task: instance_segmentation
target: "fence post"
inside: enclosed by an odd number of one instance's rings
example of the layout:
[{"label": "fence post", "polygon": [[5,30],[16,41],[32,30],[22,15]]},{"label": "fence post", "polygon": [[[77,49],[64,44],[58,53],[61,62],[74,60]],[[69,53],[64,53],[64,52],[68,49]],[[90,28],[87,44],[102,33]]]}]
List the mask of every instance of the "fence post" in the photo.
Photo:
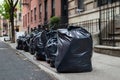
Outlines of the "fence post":
[{"label": "fence post", "polygon": [[102,39],[101,28],[101,20],[100,17],[98,23],[99,21],[99,36],[98,34],[99,40],[99,44],[102,45]]},{"label": "fence post", "polygon": [[113,46],[115,46],[115,8],[113,6]]},{"label": "fence post", "polygon": [[[98,23],[99,27],[99,36],[98,34],[99,40],[99,44],[102,45],[102,35],[101,31],[102,33],[101,28],[101,6],[99,6],[99,20],[98,18],[99,22],[98,20],[99,25]],[[101,1],[102,0],[97,0],[100,1],[99,4],[101,4]]]}]

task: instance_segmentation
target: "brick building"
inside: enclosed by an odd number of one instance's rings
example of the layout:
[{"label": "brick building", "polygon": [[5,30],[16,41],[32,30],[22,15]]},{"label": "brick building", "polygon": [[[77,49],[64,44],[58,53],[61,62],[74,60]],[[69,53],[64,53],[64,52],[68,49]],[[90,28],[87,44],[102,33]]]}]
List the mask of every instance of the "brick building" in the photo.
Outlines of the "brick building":
[{"label": "brick building", "polygon": [[67,16],[68,18],[67,11],[68,13],[67,8],[68,10],[67,5],[67,0],[23,0],[22,5],[23,3],[23,12],[22,10],[23,14],[23,25],[25,30],[27,31],[31,30],[29,29],[32,28],[42,25],[49,23],[49,19],[53,16],[57,16],[61,18],[61,23],[64,24],[62,23],[67,23],[67,19],[68,21]]},{"label": "brick building", "polygon": [[17,32],[21,32],[24,31],[22,21],[22,9],[21,0],[19,0],[19,1],[16,7],[16,11],[14,12],[16,12],[16,16],[14,20],[15,31]]},{"label": "brick building", "polygon": [[7,36],[8,34],[8,21],[2,17],[0,17],[0,36]]}]

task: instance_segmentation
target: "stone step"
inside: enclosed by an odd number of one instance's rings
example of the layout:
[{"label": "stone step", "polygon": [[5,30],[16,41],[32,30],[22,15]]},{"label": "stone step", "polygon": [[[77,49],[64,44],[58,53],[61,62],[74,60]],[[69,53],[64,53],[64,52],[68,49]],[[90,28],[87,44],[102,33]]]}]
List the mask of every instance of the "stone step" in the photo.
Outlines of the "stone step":
[{"label": "stone step", "polygon": [[111,41],[120,42],[120,38],[118,37],[113,38],[115,39],[111,38],[102,38],[103,41]]},{"label": "stone step", "polygon": [[110,33],[107,35],[112,36],[120,36],[120,32],[116,32],[114,33]]},{"label": "stone step", "polygon": [[109,55],[120,57],[120,47],[115,47],[109,46],[97,45],[94,47],[94,50],[95,52]]},{"label": "stone step", "polygon": [[115,29],[120,29],[120,27],[115,27]]}]

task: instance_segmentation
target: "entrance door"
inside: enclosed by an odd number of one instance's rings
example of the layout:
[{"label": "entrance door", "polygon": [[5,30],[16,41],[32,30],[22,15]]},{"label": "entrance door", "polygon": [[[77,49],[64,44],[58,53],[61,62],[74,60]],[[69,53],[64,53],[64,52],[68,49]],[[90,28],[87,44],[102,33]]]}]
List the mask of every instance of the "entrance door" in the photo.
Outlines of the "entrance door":
[{"label": "entrance door", "polygon": [[68,0],[61,0],[61,16],[62,20],[61,18],[61,24],[69,23],[68,22]]}]

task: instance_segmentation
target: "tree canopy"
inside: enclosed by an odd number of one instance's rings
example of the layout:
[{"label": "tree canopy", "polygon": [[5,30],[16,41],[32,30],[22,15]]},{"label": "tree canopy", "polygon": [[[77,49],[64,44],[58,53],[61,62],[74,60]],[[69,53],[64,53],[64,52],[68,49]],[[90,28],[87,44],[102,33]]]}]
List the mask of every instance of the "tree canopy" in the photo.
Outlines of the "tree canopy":
[{"label": "tree canopy", "polygon": [[6,0],[3,2],[4,3],[0,5],[0,13],[2,17],[6,19],[10,19],[10,13],[9,15],[10,11],[10,7],[9,4],[6,3]]},{"label": "tree canopy", "polygon": [[2,18],[8,19],[9,19],[9,20],[11,24],[11,28],[12,36],[11,35],[12,39],[12,42],[15,42],[15,38],[14,25],[14,17],[16,16],[15,13],[16,15],[15,11],[17,4],[19,0],[4,0],[3,4],[1,5],[0,6],[0,14],[4,17]]},{"label": "tree canopy", "polygon": [[[9,19],[10,21],[10,14],[11,10],[9,9],[11,9],[10,2],[9,4],[8,0],[4,0],[4,1],[0,6],[0,12],[1,16],[5,19]],[[16,17],[16,13],[14,13],[14,17]],[[15,7],[16,9],[16,6]]]}]

